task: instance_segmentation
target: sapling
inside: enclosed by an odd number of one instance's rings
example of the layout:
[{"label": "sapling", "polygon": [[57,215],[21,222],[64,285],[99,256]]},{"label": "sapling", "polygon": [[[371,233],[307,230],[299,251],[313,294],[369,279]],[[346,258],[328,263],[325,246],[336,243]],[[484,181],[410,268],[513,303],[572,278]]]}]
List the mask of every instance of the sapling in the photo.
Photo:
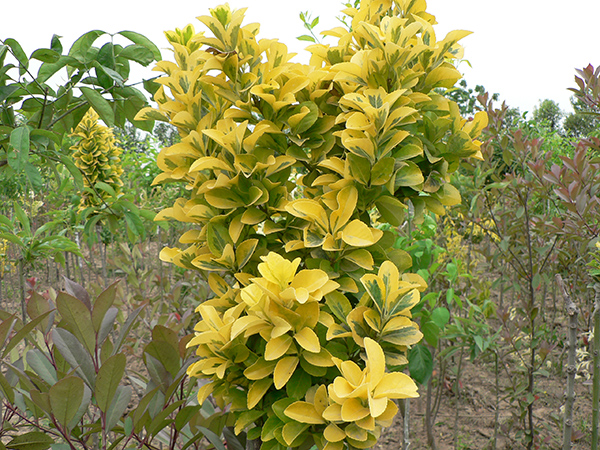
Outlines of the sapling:
[{"label": "sapling", "polygon": [[575,386],[576,364],[577,334],[577,324],[579,309],[572,300],[564,285],[561,275],[557,273],[556,281],[563,295],[565,301],[566,311],[569,319],[568,330],[568,352],[566,397],[563,427],[563,450],[571,450],[571,441],[573,422],[573,408],[575,397],[574,384]]},{"label": "sapling", "polygon": [[394,400],[417,397],[417,384],[402,370],[407,367],[409,350],[423,337],[410,312],[427,285],[419,275],[408,272],[413,262],[405,250],[392,248],[396,236],[388,228],[400,226],[411,203],[418,223],[426,210],[438,214],[460,201],[460,192],[449,183],[449,175],[468,157],[481,158],[477,137],[487,122],[486,114],[479,111],[471,121],[461,118],[458,106],[435,89],[452,87],[461,76],[451,62],[463,53],[457,42],[469,32],[454,31],[438,42],[424,1],[365,0],[344,10],[352,26],[328,31],[337,41],[336,45],[312,44],[310,64],[294,63],[283,42],[257,38],[258,25],[243,23],[244,11],[220,5],[198,18],[208,30],[197,34],[192,25],[165,33],[174,50],[175,62],[159,61],[157,69],[163,72],[155,98],[159,109],[144,108],[136,118],[167,121],[178,128],[182,141],[160,151],[157,161],[162,172],[154,182],[183,182],[188,189],[186,196],[158,214],[157,220],[175,219],[193,225],[180,239],[185,248],[164,248],[160,258],[189,270],[204,272],[215,297],[198,306],[201,318],[191,343],[200,359],[189,368],[189,374],[209,380],[199,392],[199,404],[211,394],[221,409],[229,409],[235,432],[250,442],[260,440],[263,450],[316,446],[328,450],[373,447],[398,410]]}]

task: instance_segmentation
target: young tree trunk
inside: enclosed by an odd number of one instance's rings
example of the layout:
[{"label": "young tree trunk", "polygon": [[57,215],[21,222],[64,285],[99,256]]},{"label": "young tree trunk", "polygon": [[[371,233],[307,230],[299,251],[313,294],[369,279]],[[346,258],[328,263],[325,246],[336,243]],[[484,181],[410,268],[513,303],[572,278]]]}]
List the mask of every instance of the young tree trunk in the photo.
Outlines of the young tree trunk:
[{"label": "young tree trunk", "polygon": [[594,311],[593,315],[594,329],[593,354],[593,378],[592,401],[592,450],[598,450],[599,433],[598,432],[599,425],[600,389],[600,283],[594,283],[595,294]]},{"label": "young tree trunk", "polygon": [[410,450],[410,399],[401,399],[399,402],[399,406],[403,419],[403,433],[402,450]]},{"label": "young tree trunk", "polygon": [[434,425],[432,415],[432,407],[431,403],[432,393],[432,377],[430,377],[427,384],[427,396],[425,418],[426,426],[427,442],[431,450],[437,450],[436,441],[435,443]]},{"label": "young tree trunk", "polygon": [[577,328],[577,323],[579,311],[578,307],[574,304],[567,292],[560,274],[556,274],[556,280],[563,294],[565,301],[566,311],[569,318],[568,341],[567,387],[563,428],[563,445],[562,450],[571,450],[572,425],[573,407],[575,399],[574,385],[575,385],[576,366]]},{"label": "young tree trunk", "polygon": [[21,310],[23,323],[27,322],[26,321],[26,311],[25,288],[25,280],[23,259],[19,259],[18,263],[19,285],[20,292]]}]

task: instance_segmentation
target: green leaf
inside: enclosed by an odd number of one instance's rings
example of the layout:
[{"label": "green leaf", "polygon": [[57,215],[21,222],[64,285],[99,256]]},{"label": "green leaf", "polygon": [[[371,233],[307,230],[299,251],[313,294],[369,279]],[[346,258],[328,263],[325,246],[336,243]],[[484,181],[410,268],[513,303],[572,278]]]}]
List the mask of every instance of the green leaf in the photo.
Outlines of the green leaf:
[{"label": "green leaf", "polygon": [[26,233],[28,235],[32,234],[31,233],[30,222],[29,218],[25,212],[19,204],[20,203],[14,202],[14,209],[15,215],[22,228]]},{"label": "green leaf", "polygon": [[24,171],[32,185],[35,190],[41,190],[43,187],[43,180],[40,172],[38,168],[27,161],[24,167]]},{"label": "green leaf", "polygon": [[444,307],[437,307],[432,312],[430,317],[433,322],[442,330],[448,322],[450,318],[450,314],[448,310]]},{"label": "green leaf", "polygon": [[74,42],[69,51],[68,55],[74,58],[83,63],[87,63],[90,62],[86,57],[87,54],[95,40],[106,32],[99,30],[93,30],[86,33],[81,36]]},{"label": "green leaf", "polygon": [[20,89],[20,85],[15,83],[16,84],[11,84],[7,86],[0,86],[0,103],[4,102],[7,98],[9,98],[12,94]]},{"label": "green leaf", "polygon": [[6,448],[16,450],[47,450],[55,441],[46,433],[39,431],[32,431],[23,434],[19,434],[6,444]]},{"label": "green leaf", "polygon": [[394,185],[396,188],[401,187],[407,187],[416,186],[424,182],[424,178],[421,169],[416,164],[411,161],[405,161],[401,164],[405,164],[401,168],[396,171]]},{"label": "green leaf", "polygon": [[64,426],[68,425],[70,421],[74,418],[80,407],[84,396],[84,382],[79,378],[72,375],[62,379],[52,386],[49,391],[49,399],[52,412],[57,421]]},{"label": "green leaf", "polygon": [[57,383],[58,379],[56,370],[47,356],[38,349],[34,349],[26,352],[26,360],[28,364],[40,378],[50,385]]},{"label": "green leaf", "polygon": [[97,333],[99,331],[103,322],[105,316],[110,307],[112,306],[115,300],[117,286],[121,280],[117,280],[102,292],[96,299],[93,304],[92,315],[92,321],[94,329]]},{"label": "green leaf", "polygon": [[19,62],[19,74],[22,75],[24,74],[29,66],[29,60],[26,55],[21,46],[15,39],[9,38],[4,40],[4,44],[10,47],[14,56]]},{"label": "green leaf", "polygon": [[30,145],[30,128],[26,125],[14,129],[10,135],[8,159],[8,163],[11,168],[17,172],[21,172],[28,160]]},{"label": "green leaf", "polygon": [[62,292],[57,295],[56,304],[58,310],[68,328],[86,348],[90,354],[94,354],[95,350],[95,341],[94,328],[92,323],[90,311],[86,305],[79,299]]},{"label": "green leaf", "polygon": [[6,378],[5,375],[0,372],[0,389],[5,398],[12,404],[14,404],[15,398],[15,394],[13,388],[9,382]]},{"label": "green leaf", "polygon": [[98,114],[108,127],[114,126],[114,118],[115,120],[114,112],[110,103],[97,91],[93,89],[86,87],[80,87],[81,92],[92,107]]},{"label": "green leaf", "polygon": [[31,54],[31,59],[36,59],[46,63],[54,63],[59,60],[61,55],[55,51],[51,49],[37,49]]},{"label": "green leaf", "polygon": [[61,56],[57,62],[51,63],[43,63],[40,67],[37,74],[36,80],[41,83],[45,82],[49,79],[57,72],[66,66],[79,66],[80,64],[77,59],[70,56]]},{"label": "green leaf", "polygon": [[433,372],[433,358],[429,350],[425,345],[418,344],[411,348],[408,358],[409,362],[408,366],[411,377],[420,384],[425,384]]},{"label": "green leaf", "polygon": [[387,183],[393,175],[394,169],[395,159],[391,157],[385,157],[377,162],[372,168],[371,179],[371,185],[383,185]]},{"label": "green leaf", "polygon": [[368,185],[370,180],[371,172],[371,164],[368,159],[354,154],[355,153],[349,153],[347,157],[349,164],[352,177],[356,179],[360,183],[364,185]]},{"label": "green leaf", "polygon": [[210,221],[206,228],[207,234],[207,243],[210,250],[212,254],[221,257],[224,249],[227,244],[232,244],[231,238],[227,229],[222,225]]},{"label": "green leaf", "polygon": [[148,66],[151,62],[155,60],[155,56],[151,50],[143,46],[139,45],[129,45],[120,52],[118,56],[123,57],[136,62],[144,66]]},{"label": "green leaf", "polygon": [[118,338],[114,345],[113,354],[115,354],[119,352],[122,344],[124,340],[127,336],[132,327],[134,322],[137,318],[141,312],[144,307],[144,304],[132,312],[128,317],[125,323],[122,327]]},{"label": "green leaf", "polygon": [[403,224],[407,208],[401,201],[394,197],[390,196],[382,196],[375,201],[375,204],[379,212],[384,220],[391,225],[396,227]]},{"label": "green leaf", "polygon": [[301,369],[295,371],[290,379],[286,385],[286,392],[290,398],[298,400],[302,399],[306,394],[307,390],[311,387],[312,383],[312,377]]},{"label": "green leaf", "polygon": [[295,39],[302,41],[312,42],[315,43],[316,41],[313,36],[307,35],[302,35],[298,37]]},{"label": "green leaf", "polygon": [[105,361],[100,368],[96,379],[95,394],[97,404],[101,411],[106,413],[112,402],[117,391],[119,385],[124,374],[126,363],[126,358],[124,354],[120,353],[112,356]]},{"label": "green leaf", "polygon": [[254,252],[258,244],[258,239],[249,239],[238,245],[235,252],[238,269],[242,269],[250,259]]},{"label": "green leaf", "polygon": [[180,369],[180,358],[177,349],[173,348],[170,344],[164,341],[154,341],[154,340],[145,347],[145,352],[152,356],[161,363],[164,368],[174,377]]},{"label": "green leaf", "polygon": [[51,311],[49,311],[43,314],[42,314],[35,319],[23,326],[9,341],[2,353],[2,358],[9,354],[11,350],[25,338],[29,333],[51,313]]},{"label": "green leaf", "polygon": [[60,36],[54,34],[51,39],[51,43],[50,48],[54,51],[60,54],[62,54],[63,49],[62,45],[60,41]]},{"label": "green leaf", "polygon": [[54,328],[51,333],[52,340],[55,346],[68,364],[84,377],[87,384],[93,389],[95,382],[96,374],[92,360],[89,354],[84,348],[77,338],[70,332],[62,328]]},{"label": "green leaf", "polygon": [[116,393],[110,406],[106,414],[106,430],[110,432],[123,416],[131,398],[132,392],[131,386],[118,386]]},{"label": "green leaf", "polygon": [[131,31],[122,31],[116,34],[120,34],[136,44],[144,47],[151,51],[155,60],[159,62],[162,58],[160,51],[156,45],[150,40],[146,37],[141,34]]},{"label": "green leaf", "polygon": [[70,156],[65,155],[61,155],[60,158],[61,162],[62,162],[73,177],[77,187],[83,187],[83,177],[81,172],[79,168],[75,164]]},{"label": "green leaf", "polygon": [[117,196],[116,192],[113,188],[113,187],[108,184],[100,181],[95,184],[95,188],[103,191],[110,195],[112,197],[116,198]]},{"label": "green leaf", "polygon": [[176,429],[180,431],[197,415],[200,410],[201,406],[199,405],[189,405],[184,407],[177,413],[174,424]]}]

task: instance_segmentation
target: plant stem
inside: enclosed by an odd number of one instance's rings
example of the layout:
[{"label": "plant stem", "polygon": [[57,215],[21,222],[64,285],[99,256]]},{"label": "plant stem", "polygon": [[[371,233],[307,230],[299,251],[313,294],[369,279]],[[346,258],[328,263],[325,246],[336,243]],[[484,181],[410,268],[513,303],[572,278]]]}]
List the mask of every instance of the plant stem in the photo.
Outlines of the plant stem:
[{"label": "plant stem", "polygon": [[575,399],[574,385],[575,383],[576,367],[577,325],[579,310],[570,297],[567,292],[560,274],[556,274],[556,280],[565,298],[566,311],[569,318],[568,345],[567,383],[564,423],[563,426],[563,445],[562,450],[570,450],[571,446],[573,407]]},{"label": "plant stem", "polygon": [[18,261],[19,282],[20,294],[21,306],[22,318],[24,324],[26,321],[26,311],[25,290],[24,273],[23,260],[21,257]]},{"label": "plant stem", "polygon": [[592,401],[592,450],[598,450],[599,433],[598,432],[599,424],[600,390],[600,283],[595,283],[594,286],[595,291],[594,314],[593,312],[594,328],[593,355],[593,378]]},{"label": "plant stem", "polygon": [[494,429],[494,433],[492,449],[496,450],[497,446],[497,440],[499,424],[500,406],[500,401],[499,378],[499,357],[497,349],[494,353],[495,357],[495,383],[496,391],[495,410]]},{"label": "plant stem", "polygon": [[407,399],[401,399],[399,404],[403,419],[403,435],[402,450],[409,450],[410,446],[410,401],[407,397]]},{"label": "plant stem", "polygon": [[435,441],[435,437],[433,431],[433,423],[431,412],[432,383],[432,377],[430,377],[427,384],[427,396],[425,418],[426,425],[427,441],[429,446],[431,450],[435,450],[437,449]]},{"label": "plant stem", "polygon": [[460,352],[455,384],[456,392],[456,398],[457,402],[455,410],[454,425],[454,448],[458,450],[458,429],[459,407],[461,393],[460,386],[460,380],[462,365],[464,348],[462,346]]}]

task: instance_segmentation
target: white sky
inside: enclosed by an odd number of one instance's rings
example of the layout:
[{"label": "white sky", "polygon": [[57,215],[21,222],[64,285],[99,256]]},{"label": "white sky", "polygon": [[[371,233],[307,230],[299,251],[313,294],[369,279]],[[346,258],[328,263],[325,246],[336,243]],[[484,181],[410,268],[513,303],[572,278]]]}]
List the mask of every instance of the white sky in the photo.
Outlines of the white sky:
[{"label": "white sky", "polygon": [[[571,0],[567,2],[556,0],[428,0],[428,11],[436,16],[439,23],[436,27],[438,38],[442,39],[449,30],[466,29],[475,33],[461,41],[465,48],[465,57],[473,67],[463,63],[459,66],[471,88],[480,83],[492,92],[497,92],[510,106],[519,107],[522,111],[532,111],[539,100],[549,98],[559,102],[563,110],[570,111],[568,87],[574,87],[575,68],[600,64],[600,35],[597,26],[600,15],[600,0]],[[172,0],[168,1],[106,0],[99,2],[84,2],[80,0],[14,0],[2,5],[0,17],[0,39],[12,37],[19,41],[28,55],[39,47],[48,47],[53,33],[63,36],[63,45],[67,50],[73,41],[82,34],[93,29],[100,29],[112,33],[123,30],[131,30],[144,34],[156,43],[161,50],[168,46],[162,32],[193,23],[198,31],[203,26],[194,18],[208,13],[208,9],[222,2],[217,0]],[[309,11],[315,16],[320,16],[319,31],[337,26],[336,16],[341,8],[341,0],[228,0],[233,8],[248,7],[246,21],[261,23],[261,37],[278,38],[294,51],[301,53],[307,44],[294,39],[305,32],[298,17],[300,11]],[[169,52],[163,51],[163,58],[169,58]],[[146,78],[154,74],[145,71]]]}]

